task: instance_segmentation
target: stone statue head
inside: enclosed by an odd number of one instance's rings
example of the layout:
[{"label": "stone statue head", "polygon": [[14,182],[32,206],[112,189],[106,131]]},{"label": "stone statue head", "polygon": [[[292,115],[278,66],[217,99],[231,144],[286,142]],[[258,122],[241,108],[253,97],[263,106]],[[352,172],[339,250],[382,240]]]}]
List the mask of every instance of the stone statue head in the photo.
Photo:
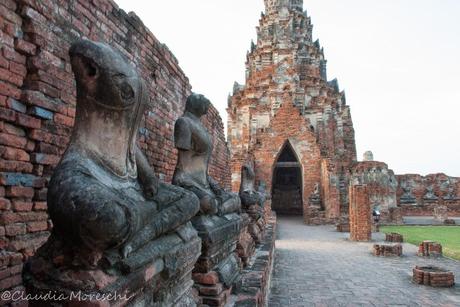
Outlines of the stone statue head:
[{"label": "stone statue head", "polygon": [[211,103],[204,95],[193,93],[193,94],[189,96],[186,102],[186,104],[185,111],[193,114],[198,117],[200,117],[206,114],[207,114],[209,107]]},{"label": "stone statue head", "polygon": [[71,142],[85,151],[102,164],[118,174],[126,175],[126,172],[135,173],[135,146],[138,129],[145,107],[147,99],[144,83],[134,68],[123,56],[106,44],[85,40],[81,40],[74,43],[71,47],[69,53],[77,87],[77,100],[75,124]]}]

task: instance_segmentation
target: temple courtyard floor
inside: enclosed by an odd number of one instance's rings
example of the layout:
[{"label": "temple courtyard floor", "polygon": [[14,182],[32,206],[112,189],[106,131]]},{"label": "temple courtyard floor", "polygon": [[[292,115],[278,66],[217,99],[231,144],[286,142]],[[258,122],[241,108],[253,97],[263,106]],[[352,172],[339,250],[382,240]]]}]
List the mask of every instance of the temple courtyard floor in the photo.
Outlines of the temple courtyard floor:
[{"label": "temple courtyard floor", "polygon": [[[349,234],[336,232],[333,226],[305,226],[300,217],[282,217],[278,217],[275,265],[271,285],[271,291],[268,307],[285,306],[419,306],[460,306],[460,262],[446,258],[428,259],[416,256],[417,246],[410,244],[403,244],[403,256],[390,258],[376,257],[371,254],[373,244],[384,241],[384,234],[373,234],[373,242],[365,243],[352,242],[348,240]],[[452,288],[432,288],[412,283],[412,268],[417,265],[434,265],[453,271],[456,277],[457,284]]]}]

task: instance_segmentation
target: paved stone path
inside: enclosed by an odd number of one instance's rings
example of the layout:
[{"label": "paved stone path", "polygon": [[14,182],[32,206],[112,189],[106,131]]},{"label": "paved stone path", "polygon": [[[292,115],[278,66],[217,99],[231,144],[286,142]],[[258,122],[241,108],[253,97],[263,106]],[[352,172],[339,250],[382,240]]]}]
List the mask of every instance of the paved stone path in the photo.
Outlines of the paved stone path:
[{"label": "paved stone path", "polygon": [[[276,244],[276,255],[269,307],[288,306],[436,306],[460,306],[460,262],[444,258],[436,260],[432,259],[424,259],[416,256],[417,247],[410,244],[404,244],[403,249],[404,256],[400,258],[385,258],[375,257],[370,253],[373,243],[357,243],[348,241],[348,233],[337,233],[333,226],[305,226],[300,218],[278,217],[278,234]],[[415,265],[426,265],[433,264],[455,271],[457,285],[452,288],[432,288],[418,285],[411,283],[412,269]],[[374,241],[383,241],[383,234],[375,234]]]}]

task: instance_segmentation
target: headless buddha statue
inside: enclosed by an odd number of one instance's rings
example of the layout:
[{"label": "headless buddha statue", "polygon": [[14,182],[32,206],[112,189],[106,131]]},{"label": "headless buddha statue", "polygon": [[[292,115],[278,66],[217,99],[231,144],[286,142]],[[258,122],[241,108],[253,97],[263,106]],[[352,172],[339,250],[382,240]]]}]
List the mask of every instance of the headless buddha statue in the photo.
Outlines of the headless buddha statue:
[{"label": "headless buddha statue", "polygon": [[176,147],[179,151],[178,161],[173,179],[173,183],[189,190],[196,194],[200,200],[200,214],[216,214],[220,216],[231,213],[240,211],[240,200],[236,194],[229,193],[222,189],[219,185],[212,177],[208,175],[208,166],[213,147],[211,139],[206,129],[201,122],[199,118],[207,113],[211,102],[202,95],[193,94],[187,99],[185,112],[183,116],[176,121],[174,134]]},{"label": "headless buddha statue", "polygon": [[[195,272],[205,273],[215,269],[220,274],[221,280],[228,287],[239,273],[237,260],[234,255],[241,225],[241,219],[239,215],[241,208],[241,202],[239,196],[233,193],[227,192],[208,174],[208,166],[213,147],[211,137],[199,119],[207,113],[211,103],[203,95],[193,94],[187,98],[184,115],[176,121],[174,134],[175,140],[175,145],[178,150],[178,160],[173,179],[173,184],[180,186],[194,193],[200,200],[200,212],[192,221],[193,226],[198,230],[199,235],[203,240],[202,254],[195,267]],[[226,265],[225,273],[218,268]]]},{"label": "headless buddha statue", "polygon": [[160,182],[137,144],[136,138],[147,101],[147,93],[143,82],[135,70],[121,55],[105,44],[84,40],[73,44],[69,52],[77,86],[76,118],[70,143],[51,179],[48,191],[48,210],[54,226],[50,239],[29,262],[25,279],[29,291],[36,293],[52,290],[62,292],[82,290],[95,293],[115,291],[121,289],[132,295],[133,303],[148,306],[193,305],[190,297],[191,271],[201,249],[200,239],[189,221],[199,210],[199,200],[194,194],[179,187]]}]

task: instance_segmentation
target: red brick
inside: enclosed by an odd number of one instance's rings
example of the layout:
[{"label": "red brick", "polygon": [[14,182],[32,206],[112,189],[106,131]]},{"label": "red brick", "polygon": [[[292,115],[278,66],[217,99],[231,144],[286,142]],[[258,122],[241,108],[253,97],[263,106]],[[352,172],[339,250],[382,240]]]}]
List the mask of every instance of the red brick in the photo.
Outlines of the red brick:
[{"label": "red brick", "polygon": [[20,201],[16,200],[12,200],[12,207],[14,211],[31,211],[33,206],[33,203],[31,202]]},{"label": "red brick", "polygon": [[26,225],[24,224],[11,224],[5,226],[6,235],[12,237],[10,236],[14,236],[26,234]]},{"label": "red brick", "polygon": [[0,156],[4,159],[18,161],[29,161],[30,159],[29,155],[24,150],[20,149],[2,146],[0,146]]},{"label": "red brick", "polygon": [[0,144],[2,144],[8,146],[19,148],[23,148],[25,147],[27,143],[27,139],[26,138],[13,135],[4,133],[0,133]]},{"label": "red brick", "polygon": [[47,202],[34,202],[34,210],[39,211],[43,210],[47,210]]},{"label": "red brick", "polygon": [[73,127],[74,123],[74,118],[57,113],[57,114],[54,115],[54,120],[56,124],[61,124],[66,126]]},{"label": "red brick", "polygon": [[11,206],[11,203],[9,199],[1,198],[0,199],[0,210],[10,210]]},{"label": "red brick", "polygon": [[15,121],[16,116],[16,112],[12,110],[5,108],[0,108],[0,119],[2,119],[6,121],[13,122]]},{"label": "red brick", "polygon": [[22,219],[22,218],[19,214],[7,211],[6,212],[2,212],[2,213],[0,216],[0,225],[8,225],[14,223],[20,222]]},{"label": "red brick", "polygon": [[28,222],[41,221],[45,221],[48,219],[48,215],[46,212],[42,211],[37,211],[39,212],[22,212],[18,213],[22,222]]},{"label": "red brick", "polygon": [[5,123],[4,124],[2,128],[2,131],[8,134],[16,135],[17,136],[23,137],[27,134],[26,133],[22,128],[11,124]]},{"label": "red brick", "polygon": [[6,59],[1,55],[0,56],[0,67],[7,69],[9,68],[9,61]]},{"label": "red brick", "polygon": [[16,63],[15,62],[11,62],[10,65],[9,70],[17,75],[21,77],[25,77],[27,73],[27,70],[25,65]]},{"label": "red brick", "polygon": [[36,106],[41,107],[48,110],[56,112],[65,112],[66,108],[67,107],[61,106],[58,103],[58,102],[51,98],[47,97],[42,93],[38,91],[26,90],[23,92],[22,101],[24,102],[31,106]]},{"label": "red brick", "polygon": [[0,69],[0,80],[2,80],[10,83],[18,87],[21,87],[23,84],[23,77],[14,72],[1,68]]},{"label": "red brick", "polygon": [[0,171],[15,172],[31,173],[33,170],[33,166],[31,163],[27,162],[16,161],[0,160]]},{"label": "red brick", "polygon": [[36,47],[34,44],[27,42],[22,39],[16,39],[15,44],[15,49],[22,54],[27,55],[35,55],[36,51]]},{"label": "red brick", "polygon": [[21,95],[21,90],[18,88],[10,84],[0,81],[0,94],[3,95],[15,98],[16,99],[20,99]]},{"label": "red brick", "polygon": [[28,81],[26,85],[31,90],[38,91],[43,93],[48,96],[55,98],[59,98],[60,96],[60,91],[54,87],[44,82],[38,81]]},{"label": "red brick", "polygon": [[48,229],[48,225],[47,221],[38,221],[36,222],[31,222],[27,223],[27,232],[35,232],[44,231]]},{"label": "red brick", "polygon": [[26,57],[20,54],[14,50],[9,48],[3,48],[3,56],[7,59],[15,62],[21,64],[26,64]]},{"label": "red brick", "polygon": [[6,105],[7,97],[5,96],[1,96],[0,94],[0,105],[1,107],[5,107]]},{"label": "red brick", "polygon": [[6,188],[6,194],[8,197],[27,198],[31,198],[34,196],[34,192],[35,193],[33,188],[27,187],[12,186]]},{"label": "red brick", "polygon": [[41,127],[41,121],[38,119],[24,114],[18,113],[16,115],[16,123],[19,125],[29,128],[40,129]]}]

